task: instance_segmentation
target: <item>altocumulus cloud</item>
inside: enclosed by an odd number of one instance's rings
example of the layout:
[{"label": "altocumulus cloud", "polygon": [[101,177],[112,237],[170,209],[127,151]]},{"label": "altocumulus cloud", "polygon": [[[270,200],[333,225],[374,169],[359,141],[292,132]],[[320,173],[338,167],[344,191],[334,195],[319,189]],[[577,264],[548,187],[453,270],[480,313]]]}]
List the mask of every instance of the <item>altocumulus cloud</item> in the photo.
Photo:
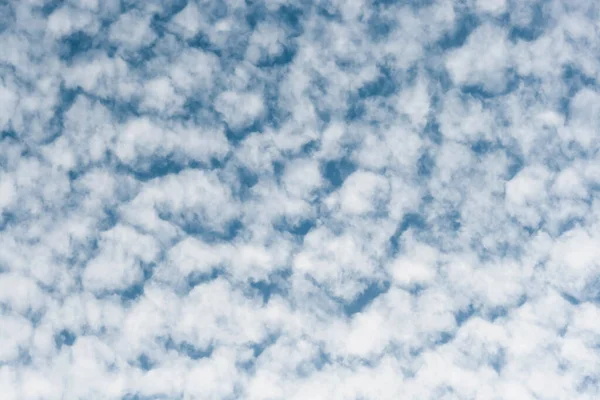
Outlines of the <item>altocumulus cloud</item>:
[{"label": "altocumulus cloud", "polygon": [[4,399],[327,399],[355,400],[416,399],[600,399],[600,41],[600,6],[593,0],[351,0],[173,0],[10,0],[0,3],[0,397]]}]

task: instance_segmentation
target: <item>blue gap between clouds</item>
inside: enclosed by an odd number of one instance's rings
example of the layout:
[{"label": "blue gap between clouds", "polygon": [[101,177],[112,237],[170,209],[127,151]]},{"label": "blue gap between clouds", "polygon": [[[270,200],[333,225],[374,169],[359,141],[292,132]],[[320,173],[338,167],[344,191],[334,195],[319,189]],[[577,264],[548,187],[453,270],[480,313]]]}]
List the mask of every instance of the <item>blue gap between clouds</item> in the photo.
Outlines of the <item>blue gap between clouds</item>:
[{"label": "blue gap between clouds", "polygon": [[504,151],[509,161],[506,172],[505,180],[511,180],[517,173],[523,169],[524,165],[524,159],[518,148],[511,146],[507,146],[500,143],[483,139],[479,139],[470,143],[470,150],[479,157],[481,157],[496,151]]},{"label": "blue gap between clouds", "polygon": [[219,122],[218,116],[212,105],[213,101],[209,99],[205,93],[195,93],[188,97],[187,97],[182,107],[183,111],[182,119],[185,121],[195,121],[199,126],[212,124],[216,126]]},{"label": "blue gap between clouds", "polygon": [[249,285],[253,292],[252,295],[257,295],[261,296],[264,304],[268,303],[273,294],[277,294],[285,296],[288,292],[288,280],[292,274],[292,272],[289,268],[284,270],[278,271],[270,274],[266,280],[251,281]]},{"label": "blue gap between clouds", "polygon": [[231,241],[237,237],[244,227],[242,221],[239,219],[233,219],[227,223],[223,231],[216,231],[208,229],[204,226],[201,221],[185,222],[182,227],[187,234],[199,237],[206,243],[227,242]]},{"label": "blue gap between clouds", "polygon": [[156,364],[147,354],[144,353],[137,357],[137,363],[138,367],[144,371],[148,371],[152,369],[153,369]]},{"label": "blue gap between clouds", "polygon": [[57,9],[63,4],[65,3],[65,0],[54,0],[46,2],[40,9],[39,9],[43,17],[48,17]]},{"label": "blue gap between clouds", "polygon": [[187,234],[199,238],[207,243],[214,243],[233,240],[243,230],[243,225],[241,219],[233,219],[227,222],[223,230],[216,230],[206,225],[206,217],[200,214],[190,211],[174,214],[169,211],[159,210],[158,215],[160,219],[170,222],[178,226]]},{"label": "blue gap between clouds", "polygon": [[272,345],[277,341],[280,336],[279,334],[269,334],[265,339],[259,342],[256,342],[250,345],[253,353],[253,357],[251,359],[237,364],[238,368],[239,368],[249,373],[253,373],[256,361],[266,349]]},{"label": "blue gap between clouds", "polygon": [[297,37],[301,35],[304,31],[302,18],[305,13],[303,9],[298,7],[294,5],[282,5],[273,16],[273,18],[278,24],[282,24],[290,37]]},{"label": "blue gap between clouds", "polygon": [[61,60],[68,63],[78,56],[98,46],[93,37],[82,31],[76,31],[60,39],[58,43],[58,53]]},{"label": "blue gap between clouds", "polygon": [[[8,211],[3,210],[1,214],[0,215],[0,232],[4,230],[8,227],[16,225],[18,220],[16,214]],[[1,274],[2,270],[0,267],[0,272]]]},{"label": "blue gap between clouds", "polygon": [[192,272],[187,275],[186,279],[187,289],[191,290],[195,287],[215,280],[220,277],[225,275],[225,271],[220,268],[214,268],[208,273],[196,272]]},{"label": "blue gap between clouds", "polygon": [[379,65],[379,76],[373,81],[367,82],[354,93],[349,96],[347,100],[345,119],[349,121],[353,121],[361,119],[365,113],[365,109],[364,100],[373,97],[379,96],[384,97],[388,97],[397,92],[398,86],[393,75],[393,71],[385,65]]},{"label": "blue gap between clouds", "polygon": [[497,372],[495,373],[500,373],[506,364],[506,352],[503,348],[499,348],[495,353],[491,355],[490,359],[488,361],[489,365]]},{"label": "blue gap between clouds", "polygon": [[481,139],[474,142],[472,142],[470,147],[473,152],[478,156],[485,155],[497,149],[497,145],[493,142]]},{"label": "blue gap between clouds", "polygon": [[379,76],[374,80],[366,83],[358,89],[358,97],[361,99],[377,96],[388,97],[394,94],[397,90],[397,84],[393,75],[393,71],[388,67],[383,65],[379,67]]},{"label": "blue gap between clouds", "polygon": [[570,217],[572,218],[568,218],[563,222],[559,225],[557,232],[557,236],[559,236],[569,231],[579,227],[584,226],[585,222],[585,218],[583,217]]},{"label": "blue gap between clouds", "polygon": [[15,11],[13,5],[8,2],[3,2],[0,6],[0,34],[8,29],[13,25],[16,20],[16,16]]},{"label": "blue gap between clouds", "polygon": [[336,305],[347,317],[351,317],[365,309],[372,301],[382,294],[386,293],[390,287],[390,282],[386,281],[377,281],[365,282],[361,279],[362,283],[367,283],[366,288],[353,299],[349,301],[347,301],[337,296],[333,295],[326,285],[320,283],[309,274],[304,274],[305,278],[326,295],[330,299],[334,301]]},{"label": "blue gap between clouds", "polygon": [[441,133],[439,124],[434,116],[430,115],[427,120],[427,122],[423,130],[423,136],[427,138],[437,145],[441,144],[443,140],[443,136]]},{"label": "blue gap between clouds", "polygon": [[82,91],[81,89],[70,89],[65,87],[63,83],[61,83],[59,91],[59,103],[56,108],[54,114],[49,123],[48,133],[42,144],[48,144],[52,142],[62,135],[64,123],[64,114],[68,111],[75,101],[77,97]]},{"label": "blue gap between clouds", "polygon": [[143,182],[173,174],[177,174],[186,169],[198,169],[209,170],[221,167],[221,162],[215,158],[211,158],[209,164],[193,160],[186,160],[182,161],[176,160],[172,154],[166,156],[154,157],[150,159],[143,160],[137,164],[132,166],[122,164],[117,161],[116,171],[124,174],[131,175],[137,180]]},{"label": "blue gap between clouds", "polygon": [[188,39],[186,43],[188,47],[200,49],[206,52],[212,53],[220,58],[223,54],[223,51],[212,43],[209,38],[208,35],[203,32],[198,32],[193,38]]},{"label": "blue gap between clouds", "polygon": [[566,292],[562,292],[560,293],[561,297],[562,297],[572,305],[579,305],[581,302],[578,298]]},{"label": "blue gap between clouds", "polygon": [[264,128],[264,120],[260,119],[254,121],[250,124],[243,127],[238,128],[234,128],[230,127],[227,123],[223,121],[225,125],[225,133],[228,140],[231,144],[238,144],[251,134],[263,132]]},{"label": "blue gap between clouds", "polygon": [[445,231],[449,231],[455,234],[459,230],[462,225],[461,220],[462,217],[460,211],[453,209],[441,216],[441,220],[438,226],[442,227]]},{"label": "blue gap between clouds", "polygon": [[351,316],[362,311],[378,297],[388,291],[390,287],[390,282],[387,281],[383,282],[373,282],[369,284],[365,290],[358,295],[355,299],[350,302],[343,305],[344,312],[347,316]]},{"label": "blue gap between clouds", "polygon": [[434,47],[439,48],[443,51],[460,47],[464,45],[469,35],[480,25],[480,21],[476,15],[469,13],[463,13],[459,15],[453,30],[447,33],[439,40],[435,43]]},{"label": "blue gap between clouds", "polygon": [[417,173],[419,177],[424,178],[429,178],[431,175],[435,166],[435,159],[431,155],[429,151],[425,151],[419,158],[417,161]]},{"label": "blue gap between clouds", "polygon": [[582,381],[577,385],[577,391],[581,393],[588,392],[596,393],[600,392],[600,378],[597,376],[585,375]]},{"label": "blue gap between clouds", "polygon": [[123,290],[123,291],[118,292],[123,302],[129,302],[134,301],[144,294],[144,281],[130,286]]},{"label": "blue gap between clouds", "polygon": [[507,175],[505,179],[510,180],[524,168],[525,163],[523,158],[520,154],[513,153],[507,149],[506,152],[510,161],[509,165],[507,169]]},{"label": "blue gap between clouds", "polygon": [[111,208],[105,207],[103,211],[103,215],[100,220],[98,226],[98,230],[101,232],[106,231],[116,226],[118,222],[119,216],[116,208]]},{"label": "blue gap between clouds", "polygon": [[393,235],[389,238],[392,254],[396,254],[400,249],[400,239],[402,235],[406,231],[411,228],[418,230],[422,230],[426,228],[426,220],[421,214],[413,212],[404,214],[402,220]]},{"label": "blue gap between clouds", "polygon": [[312,154],[318,151],[321,147],[320,141],[318,140],[310,140],[301,147],[301,154],[305,156],[312,156]]},{"label": "blue gap between clouds", "polygon": [[142,281],[138,283],[131,285],[124,290],[117,293],[120,295],[122,301],[127,302],[131,302],[137,300],[140,296],[144,294],[144,287],[146,282],[151,278],[156,267],[156,263],[150,263],[140,262],[140,266],[142,270],[143,276]]},{"label": "blue gap between clouds", "polygon": [[253,354],[254,358],[258,358],[267,348],[275,343],[279,337],[279,335],[273,334],[269,335],[268,335],[266,339],[260,342],[252,344],[251,347],[253,351]]},{"label": "blue gap between clouds", "polygon": [[251,170],[247,168],[240,166],[236,170],[238,184],[234,191],[234,195],[240,198],[242,201],[249,198],[251,194],[251,190],[259,181],[259,176]]},{"label": "blue gap between clouds", "polygon": [[291,112],[283,107],[281,107],[280,96],[280,88],[279,83],[285,73],[285,68],[278,66],[276,67],[270,68],[268,73],[272,78],[263,85],[263,98],[265,109],[264,124],[274,130],[279,129],[285,121],[289,120],[291,116]]},{"label": "blue gap between clouds", "polygon": [[387,15],[388,14],[377,9],[367,21],[367,31],[371,39],[375,41],[384,40],[388,37],[391,32],[397,27],[397,23]]},{"label": "blue gap between clouds", "polygon": [[436,336],[433,341],[434,346],[441,346],[450,342],[454,338],[454,334],[450,332],[441,332],[436,335]]},{"label": "blue gap between clouds", "polygon": [[114,296],[119,296],[121,303],[125,305],[133,303],[143,295],[145,283],[152,277],[154,269],[157,265],[154,263],[146,263],[138,261],[142,270],[143,275],[142,280],[131,285],[123,289],[113,290],[105,290],[96,294],[99,299]]},{"label": "blue gap between clouds", "polygon": [[598,305],[600,302],[600,274],[596,274],[596,276],[586,282],[583,290],[582,297],[585,301],[588,301],[593,304]]},{"label": "blue gap between clouds", "polygon": [[570,115],[570,110],[571,100],[579,90],[585,87],[592,87],[597,90],[598,84],[595,79],[586,75],[575,65],[570,64],[563,66],[562,80],[568,86],[568,93],[560,99],[559,106],[559,110],[565,117],[568,122]]},{"label": "blue gap between clouds", "polygon": [[497,306],[489,309],[485,314],[484,317],[493,322],[498,319],[506,317],[510,311],[518,308],[525,304],[528,299],[526,295],[522,295],[514,306],[512,307]]},{"label": "blue gap between clouds", "polygon": [[87,97],[97,101],[109,110],[113,118],[118,122],[123,123],[127,121],[132,117],[138,117],[143,114],[139,111],[139,107],[141,100],[138,98],[128,101],[120,101],[114,98],[101,98],[91,93],[85,93]]},{"label": "blue gap between clouds", "polygon": [[476,310],[473,304],[469,304],[467,308],[465,309],[461,309],[457,312],[456,312],[454,316],[455,318],[456,324],[459,328],[461,326],[473,316],[476,312]]},{"label": "blue gap between clouds", "polygon": [[269,12],[265,5],[263,1],[251,0],[245,0],[246,11],[244,12],[246,22],[250,28],[250,29],[254,30],[259,23],[265,20]]},{"label": "blue gap between clouds", "polygon": [[524,26],[511,26],[508,38],[513,42],[520,40],[529,41],[533,41],[540,37],[543,34],[547,24],[548,16],[543,14],[544,1],[536,3],[532,7],[532,14],[530,22]]},{"label": "blue gap between clouds", "polygon": [[164,338],[160,339],[163,345],[166,350],[172,350],[193,360],[197,360],[203,358],[207,358],[211,356],[214,350],[214,346],[210,345],[207,349],[201,349],[195,346],[188,342],[184,341],[180,342],[175,342],[170,336],[165,340]]},{"label": "blue gap between clouds", "polygon": [[347,155],[339,159],[329,161],[321,165],[321,173],[334,189],[340,188],[346,178],[354,172],[355,172],[358,167]]},{"label": "blue gap between clouds", "polygon": [[167,26],[173,16],[174,16],[186,7],[188,3],[188,0],[172,0],[169,2],[158,3],[163,6],[163,11],[154,13],[150,21],[150,26],[160,39],[163,37],[167,29]]},{"label": "blue gap between clouds", "polygon": [[567,84],[569,89],[568,94],[569,98],[573,96],[580,90],[584,87],[590,86],[596,88],[598,85],[596,80],[592,77],[588,76],[580,69],[576,65],[568,64],[563,67],[562,79]]},{"label": "blue gap between clouds", "polygon": [[82,240],[74,241],[73,246],[73,250],[63,261],[69,268],[73,268],[77,269],[82,268],[98,253],[98,240],[97,236],[92,238],[85,238]]},{"label": "blue gap between clouds", "polygon": [[316,226],[316,220],[312,219],[301,219],[298,221],[289,221],[284,217],[274,223],[275,230],[282,232],[286,232],[298,237],[302,237],[306,235],[310,230]]},{"label": "blue gap between clouds", "polygon": [[21,142],[18,135],[16,131],[11,127],[12,128],[5,129],[0,132],[0,141],[8,140],[12,140],[19,143]]},{"label": "blue gap between clouds", "polygon": [[71,331],[67,329],[63,329],[56,335],[55,335],[54,339],[56,347],[60,350],[63,346],[72,346],[74,343],[76,339],[76,335]]}]

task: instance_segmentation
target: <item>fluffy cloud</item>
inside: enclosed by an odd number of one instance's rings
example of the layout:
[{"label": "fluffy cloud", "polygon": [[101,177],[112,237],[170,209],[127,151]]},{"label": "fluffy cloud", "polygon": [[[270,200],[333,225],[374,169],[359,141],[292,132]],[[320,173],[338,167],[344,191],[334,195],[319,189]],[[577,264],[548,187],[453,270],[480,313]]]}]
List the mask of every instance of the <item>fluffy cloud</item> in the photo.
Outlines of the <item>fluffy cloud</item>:
[{"label": "fluffy cloud", "polygon": [[0,315],[0,386],[3,399],[138,399],[169,398],[202,399],[594,399],[600,396],[598,305],[600,299],[599,126],[598,10],[593,2],[485,0],[380,2],[298,1],[31,1],[0,4]]}]

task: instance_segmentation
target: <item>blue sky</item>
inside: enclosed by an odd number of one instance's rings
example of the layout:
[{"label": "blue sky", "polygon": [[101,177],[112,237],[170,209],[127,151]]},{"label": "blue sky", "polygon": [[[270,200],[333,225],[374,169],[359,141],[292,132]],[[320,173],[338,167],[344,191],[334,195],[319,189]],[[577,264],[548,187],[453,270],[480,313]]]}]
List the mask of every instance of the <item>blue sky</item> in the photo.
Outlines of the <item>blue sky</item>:
[{"label": "blue sky", "polygon": [[468,0],[454,1],[257,1],[9,0],[0,6],[0,386],[3,399],[375,399],[596,399],[600,397],[600,156],[600,45],[599,6],[593,1]]}]

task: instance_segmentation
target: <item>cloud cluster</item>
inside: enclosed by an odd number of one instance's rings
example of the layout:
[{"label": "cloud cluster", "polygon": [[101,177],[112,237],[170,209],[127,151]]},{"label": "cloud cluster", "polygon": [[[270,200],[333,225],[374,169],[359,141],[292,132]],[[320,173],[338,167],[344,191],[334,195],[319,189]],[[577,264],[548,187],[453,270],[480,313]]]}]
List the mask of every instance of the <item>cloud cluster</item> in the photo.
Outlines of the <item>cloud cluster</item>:
[{"label": "cloud cluster", "polygon": [[350,1],[212,0],[156,1],[26,0],[0,4],[0,345],[0,390],[2,399],[537,399],[596,399],[600,397],[600,147],[599,7],[591,0]]}]

